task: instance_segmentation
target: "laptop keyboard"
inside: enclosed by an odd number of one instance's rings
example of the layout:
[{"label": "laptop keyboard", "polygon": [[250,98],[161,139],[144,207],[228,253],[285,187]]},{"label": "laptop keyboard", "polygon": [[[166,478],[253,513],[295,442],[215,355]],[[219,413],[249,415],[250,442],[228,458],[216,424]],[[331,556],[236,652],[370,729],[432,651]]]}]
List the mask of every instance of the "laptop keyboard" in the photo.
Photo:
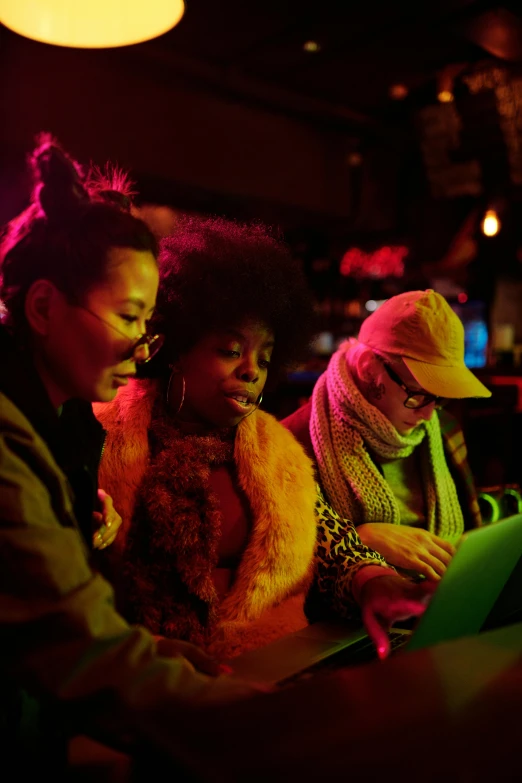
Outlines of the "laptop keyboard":
[{"label": "laptop keyboard", "polygon": [[[378,659],[376,648],[368,636],[322,660],[310,667],[288,677],[278,683],[278,687],[286,687],[305,680],[310,679],[318,674],[336,671],[348,667],[365,664]],[[410,638],[410,634],[391,630],[389,634],[391,654],[402,647]]]}]

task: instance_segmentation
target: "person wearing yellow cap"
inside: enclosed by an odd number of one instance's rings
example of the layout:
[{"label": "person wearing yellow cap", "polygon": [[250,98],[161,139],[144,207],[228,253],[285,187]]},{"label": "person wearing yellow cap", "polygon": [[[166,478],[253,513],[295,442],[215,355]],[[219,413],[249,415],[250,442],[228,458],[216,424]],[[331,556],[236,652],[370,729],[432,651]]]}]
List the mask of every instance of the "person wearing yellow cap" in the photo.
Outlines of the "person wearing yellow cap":
[{"label": "person wearing yellow cap", "polygon": [[308,403],[283,421],[315,460],[318,477],[326,498],[339,515],[335,535],[328,537],[332,544],[318,549],[317,597],[331,604],[331,585],[342,571],[343,518],[354,523],[363,542],[384,556],[390,565],[436,582],[443,574],[464,531],[482,524],[462,430],[443,407],[448,399],[492,396],[490,391],[467,369],[464,360],[464,327],[443,296],[430,289],[423,291],[410,291],[391,298],[363,322],[357,339],[346,340],[332,356],[326,371],[319,379]]}]

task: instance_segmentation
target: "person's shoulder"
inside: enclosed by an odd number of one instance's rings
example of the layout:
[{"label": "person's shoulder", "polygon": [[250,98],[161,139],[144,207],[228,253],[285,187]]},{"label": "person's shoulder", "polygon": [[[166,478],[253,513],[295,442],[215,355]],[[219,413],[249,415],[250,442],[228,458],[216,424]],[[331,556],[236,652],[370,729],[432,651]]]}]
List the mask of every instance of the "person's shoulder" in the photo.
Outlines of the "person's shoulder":
[{"label": "person's shoulder", "polygon": [[306,491],[315,503],[316,489],[315,469],[313,455],[308,454],[302,443],[273,415],[259,410],[252,416],[246,417],[238,428],[238,432],[240,448],[235,453],[241,452],[246,455],[256,454],[256,459],[260,459],[264,454],[275,475],[282,475],[293,476],[301,487],[306,487]]},{"label": "person's shoulder", "polygon": [[285,426],[283,422],[276,418],[274,415],[261,410],[257,410],[254,416],[246,417],[240,426],[243,440],[255,438],[258,444],[264,443],[266,444],[270,443],[271,448],[277,447],[282,453],[287,455],[291,452],[297,456],[306,454],[308,463],[310,455],[308,455],[306,449],[294,432]]},{"label": "person's shoulder", "polygon": [[453,434],[462,430],[460,423],[457,417],[446,409],[442,408],[437,410],[437,414],[441,430],[443,436],[450,436]]},{"label": "person's shoulder", "polygon": [[[35,486],[40,482],[42,486],[62,481],[62,473],[50,451],[47,445],[24,414],[6,395],[0,392],[0,473],[7,472],[10,476],[10,482],[15,478],[16,482],[26,489],[31,481]],[[36,484],[32,481],[37,478]]]},{"label": "person's shoulder", "polygon": [[17,406],[7,395],[0,391],[0,434],[2,438],[8,435],[31,436],[36,434],[31,424],[27,418]]},{"label": "person's shoulder", "polygon": [[96,402],[92,407],[95,417],[107,431],[120,426],[140,429],[149,426],[152,415],[152,409],[159,393],[159,381],[153,379],[137,380],[131,379],[128,385],[120,390],[114,400],[106,403]]}]

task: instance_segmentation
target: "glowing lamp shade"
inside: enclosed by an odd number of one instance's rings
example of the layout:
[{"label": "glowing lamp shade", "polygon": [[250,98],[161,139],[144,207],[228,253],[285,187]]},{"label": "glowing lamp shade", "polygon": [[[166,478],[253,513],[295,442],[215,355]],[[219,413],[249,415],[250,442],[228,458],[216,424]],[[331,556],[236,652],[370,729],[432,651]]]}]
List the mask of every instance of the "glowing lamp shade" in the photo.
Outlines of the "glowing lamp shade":
[{"label": "glowing lamp shade", "polygon": [[482,222],[482,230],[485,236],[491,237],[497,235],[500,229],[500,222],[496,213],[494,210],[488,210],[486,213]]},{"label": "glowing lamp shade", "polygon": [[184,0],[0,0],[0,20],[4,25],[20,35],[39,41],[55,45],[80,48],[107,48],[133,44],[152,39],[168,31],[180,21],[184,11]]}]

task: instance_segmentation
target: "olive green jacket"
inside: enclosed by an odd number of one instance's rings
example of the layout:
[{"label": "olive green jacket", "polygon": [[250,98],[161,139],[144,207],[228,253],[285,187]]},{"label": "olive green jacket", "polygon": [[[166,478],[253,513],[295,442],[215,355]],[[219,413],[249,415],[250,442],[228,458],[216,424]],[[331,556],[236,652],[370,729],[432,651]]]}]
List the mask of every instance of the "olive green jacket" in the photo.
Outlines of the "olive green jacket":
[{"label": "olive green jacket", "polygon": [[[26,763],[31,759],[38,765],[37,755],[45,749],[46,760],[52,757],[49,741],[64,734],[88,733],[118,747],[137,741],[154,726],[154,714],[163,725],[167,717],[172,726],[174,758],[176,754],[176,738],[188,706],[207,704],[244,693],[244,687],[222,678],[210,678],[196,672],[184,658],[166,659],[157,655],[155,639],[143,628],[129,626],[114,609],[111,586],[89,567],[89,554],[74,516],[72,495],[66,479],[47,446],[24,415],[6,395],[0,392],[0,742],[13,755],[15,745]],[[26,718],[29,705],[32,719],[39,712],[43,725],[44,740]],[[18,696],[22,688],[31,698]]]}]

